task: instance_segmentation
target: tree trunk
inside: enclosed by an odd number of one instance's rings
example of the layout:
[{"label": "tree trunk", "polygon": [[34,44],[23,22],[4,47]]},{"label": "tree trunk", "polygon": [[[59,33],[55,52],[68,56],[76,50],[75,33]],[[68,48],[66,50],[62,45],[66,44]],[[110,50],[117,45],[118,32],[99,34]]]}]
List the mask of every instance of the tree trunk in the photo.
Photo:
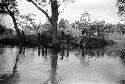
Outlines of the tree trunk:
[{"label": "tree trunk", "polygon": [[53,41],[53,45],[56,45],[58,43],[57,38],[57,22],[52,22],[51,26],[52,24],[52,33]]},{"label": "tree trunk", "polygon": [[15,30],[17,34],[18,40],[19,38],[18,42],[21,43],[22,36],[21,33],[18,28],[15,16],[13,15],[11,15],[11,16],[13,20]]},{"label": "tree trunk", "polygon": [[51,0],[51,3],[52,15],[50,23],[51,23],[52,29],[53,43],[53,45],[57,46],[58,42],[57,37],[57,28],[58,14],[58,7],[57,0]]}]

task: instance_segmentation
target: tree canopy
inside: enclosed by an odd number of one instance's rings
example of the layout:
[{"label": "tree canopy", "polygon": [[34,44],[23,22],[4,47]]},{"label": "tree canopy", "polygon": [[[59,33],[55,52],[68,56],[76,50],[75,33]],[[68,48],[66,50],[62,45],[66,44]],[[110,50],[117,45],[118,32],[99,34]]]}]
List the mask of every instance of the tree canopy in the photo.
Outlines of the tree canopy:
[{"label": "tree canopy", "polygon": [[122,17],[122,20],[124,20],[125,14],[125,0],[116,0],[117,2],[116,1],[116,5],[118,8],[118,15]]},{"label": "tree canopy", "polygon": [[15,0],[1,0],[0,3],[0,14],[9,14],[10,15],[19,13],[17,6],[17,1]]}]

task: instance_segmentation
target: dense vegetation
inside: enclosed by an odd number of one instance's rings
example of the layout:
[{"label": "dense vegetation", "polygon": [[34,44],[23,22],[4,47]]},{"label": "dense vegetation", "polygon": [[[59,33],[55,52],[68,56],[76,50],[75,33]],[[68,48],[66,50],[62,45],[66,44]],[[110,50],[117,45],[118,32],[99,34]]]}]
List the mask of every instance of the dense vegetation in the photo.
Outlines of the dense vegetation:
[{"label": "dense vegetation", "polygon": [[[82,43],[88,45],[87,48],[95,48],[104,47],[106,45],[114,43],[114,42],[105,39],[109,36],[109,35],[117,32],[119,34],[124,32],[123,26],[119,24],[116,25],[112,24],[106,24],[105,21],[99,21],[101,22],[95,21],[96,22],[91,22],[87,19],[90,17],[86,14],[89,14],[85,12],[82,16],[81,16],[79,21],[75,21],[74,23],[69,23],[68,20],[62,19],[59,22],[57,28],[58,26],[57,34],[57,38],[60,46],[65,43],[68,44],[73,47],[83,46]],[[20,26],[24,29],[19,31],[23,32],[22,33],[24,37],[22,40],[24,46],[37,46],[52,47],[53,38],[52,37],[51,24],[48,22],[47,22],[43,24],[40,23],[38,24],[35,23],[34,19],[30,18],[33,15],[31,14],[25,16],[23,15],[22,14],[21,19],[23,16],[23,20],[25,20],[25,23],[24,23]],[[0,40],[0,43],[4,44],[13,45],[18,45],[18,41],[16,35],[12,35],[11,37],[4,38]],[[84,41],[85,40],[87,41]]]}]

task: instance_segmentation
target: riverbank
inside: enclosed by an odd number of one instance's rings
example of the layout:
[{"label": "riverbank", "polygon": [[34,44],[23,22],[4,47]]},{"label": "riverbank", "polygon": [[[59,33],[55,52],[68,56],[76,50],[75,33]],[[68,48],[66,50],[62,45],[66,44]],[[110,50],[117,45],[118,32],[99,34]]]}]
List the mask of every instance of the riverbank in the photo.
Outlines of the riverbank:
[{"label": "riverbank", "polygon": [[[69,49],[72,49],[77,47],[86,48],[91,48],[89,49],[94,48],[101,48],[105,46],[115,44],[113,43],[116,43],[111,40],[103,38],[83,38],[81,42],[79,43],[77,43],[76,39],[72,37],[68,36],[65,37],[67,38],[61,39],[62,38],[58,37],[59,46],[58,44],[59,49],[60,47],[67,48],[67,45]],[[35,47],[42,46],[47,48],[51,48],[53,47],[52,44],[52,38],[47,36],[43,36],[45,37],[41,36],[38,40],[38,37],[34,35],[26,35],[25,38],[25,42],[24,40],[23,46],[28,47]],[[11,36],[9,37],[4,37],[0,39],[0,44],[3,45],[17,45],[18,47],[18,38],[15,36]]]}]

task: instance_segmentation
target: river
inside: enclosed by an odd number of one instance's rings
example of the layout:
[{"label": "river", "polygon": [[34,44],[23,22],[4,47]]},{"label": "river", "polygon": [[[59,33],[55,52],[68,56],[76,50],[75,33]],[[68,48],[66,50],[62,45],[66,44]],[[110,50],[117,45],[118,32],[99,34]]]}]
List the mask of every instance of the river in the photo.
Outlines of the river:
[{"label": "river", "polygon": [[8,76],[8,78],[4,79],[0,78],[0,84],[125,84],[125,45],[123,44],[115,44],[115,45],[104,47],[106,48],[98,49],[92,49],[90,50],[77,48],[77,49],[70,50],[66,50],[62,49],[59,53],[55,50],[48,49],[42,48],[31,48],[12,46],[1,46],[0,49],[0,73],[2,78],[5,74],[5,77],[8,73],[9,75],[13,74],[12,76]]}]

